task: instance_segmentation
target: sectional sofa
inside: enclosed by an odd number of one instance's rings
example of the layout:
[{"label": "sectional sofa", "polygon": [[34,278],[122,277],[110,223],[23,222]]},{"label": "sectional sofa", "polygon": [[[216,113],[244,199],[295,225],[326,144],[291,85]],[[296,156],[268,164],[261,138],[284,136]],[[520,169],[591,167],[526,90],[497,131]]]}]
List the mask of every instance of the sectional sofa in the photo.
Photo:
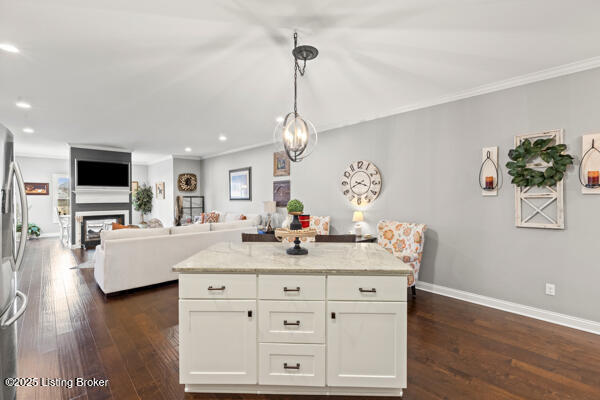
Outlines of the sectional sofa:
[{"label": "sectional sofa", "polygon": [[229,222],[206,224],[196,224],[170,228],[124,229],[112,231],[102,231],[101,236],[101,244],[96,247],[94,265],[94,274],[96,282],[105,294],[146,286],[178,279],[178,274],[172,272],[170,267],[199,251],[219,242],[241,242],[241,233],[256,233],[256,229],[261,217]]}]

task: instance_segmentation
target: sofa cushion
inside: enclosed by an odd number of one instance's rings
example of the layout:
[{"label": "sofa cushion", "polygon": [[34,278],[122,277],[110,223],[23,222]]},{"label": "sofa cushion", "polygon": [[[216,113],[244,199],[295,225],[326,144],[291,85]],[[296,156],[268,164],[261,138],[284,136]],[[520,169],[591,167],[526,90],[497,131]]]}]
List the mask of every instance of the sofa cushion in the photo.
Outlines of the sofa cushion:
[{"label": "sofa cushion", "polygon": [[198,224],[194,224],[182,226],[177,226],[170,228],[170,233],[173,234],[184,234],[202,232],[206,232],[210,231],[210,224],[206,224],[196,223]]},{"label": "sofa cushion", "polygon": [[232,222],[242,220],[242,214],[234,213],[226,213],[224,216],[224,218],[222,220],[220,219],[221,222]]},{"label": "sofa cushion", "polygon": [[113,240],[133,238],[165,235],[169,235],[169,228],[149,228],[145,229],[123,229],[107,231],[102,231],[100,235],[102,243],[106,240]]},{"label": "sofa cushion", "polygon": [[214,223],[210,224],[210,230],[213,231],[219,231],[235,229],[246,227],[256,226],[254,225],[252,220],[237,220],[239,221],[220,223]]}]

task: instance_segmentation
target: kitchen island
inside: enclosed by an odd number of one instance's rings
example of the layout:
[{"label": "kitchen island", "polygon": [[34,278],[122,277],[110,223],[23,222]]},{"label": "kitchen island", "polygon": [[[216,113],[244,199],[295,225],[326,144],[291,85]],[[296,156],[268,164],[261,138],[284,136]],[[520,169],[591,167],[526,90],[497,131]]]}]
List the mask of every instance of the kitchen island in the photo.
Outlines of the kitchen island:
[{"label": "kitchen island", "polygon": [[407,344],[406,313],[407,276],[411,273],[410,267],[374,243],[308,243],[309,255],[291,256],[284,251],[290,246],[279,243],[218,243],[177,264],[172,270],[179,273],[179,345],[180,383],[186,384],[186,392],[361,395],[401,396],[406,384]]}]

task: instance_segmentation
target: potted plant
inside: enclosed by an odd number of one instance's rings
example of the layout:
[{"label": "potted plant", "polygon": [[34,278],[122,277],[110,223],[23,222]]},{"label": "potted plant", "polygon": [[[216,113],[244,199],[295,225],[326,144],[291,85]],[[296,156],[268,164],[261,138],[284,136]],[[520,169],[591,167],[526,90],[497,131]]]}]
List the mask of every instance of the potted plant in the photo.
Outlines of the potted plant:
[{"label": "potted plant", "polygon": [[145,226],[144,217],[145,214],[149,214],[152,210],[152,205],[153,193],[152,188],[144,184],[143,186],[138,189],[135,193],[133,197],[133,201],[134,209],[141,213],[141,224]]},{"label": "potted plant", "polygon": [[300,221],[299,222],[299,217],[302,213],[304,209],[304,206],[302,202],[296,199],[293,199],[288,202],[287,206],[288,214],[293,215],[293,219],[290,225],[290,230],[298,230],[302,229],[302,225]]},{"label": "potted plant", "polygon": [[[36,238],[40,237],[41,233],[41,229],[37,224],[33,223],[29,223],[28,226],[27,236],[30,240],[32,238]],[[16,231],[19,233],[23,232],[22,231],[22,224],[20,223],[18,224],[17,223]]]}]

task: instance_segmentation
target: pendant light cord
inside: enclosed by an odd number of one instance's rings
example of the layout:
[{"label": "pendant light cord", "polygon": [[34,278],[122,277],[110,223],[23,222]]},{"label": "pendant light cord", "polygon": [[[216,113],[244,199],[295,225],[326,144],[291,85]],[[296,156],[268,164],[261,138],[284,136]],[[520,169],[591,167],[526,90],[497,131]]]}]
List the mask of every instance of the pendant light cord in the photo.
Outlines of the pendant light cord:
[{"label": "pendant light cord", "polygon": [[[302,77],[304,75],[306,67],[306,59],[304,59],[302,68],[301,68],[296,57],[294,57],[294,116],[296,117],[298,116],[297,109],[297,77],[298,71]],[[293,36],[294,40],[294,50],[297,46],[297,41],[298,35],[295,31]]]}]

